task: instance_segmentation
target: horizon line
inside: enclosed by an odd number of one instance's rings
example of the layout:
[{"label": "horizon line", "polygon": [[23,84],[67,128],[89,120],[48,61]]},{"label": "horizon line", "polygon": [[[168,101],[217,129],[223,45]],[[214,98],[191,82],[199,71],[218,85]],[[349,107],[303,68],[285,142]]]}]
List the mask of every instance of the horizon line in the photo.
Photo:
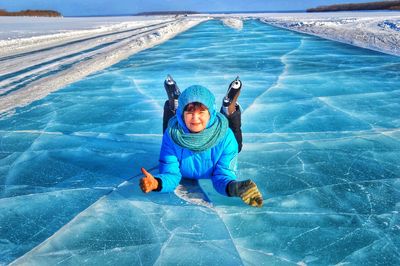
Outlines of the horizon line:
[{"label": "horizon line", "polygon": [[306,10],[290,10],[260,11],[200,11],[202,12],[196,11],[192,11],[187,10],[183,11],[145,11],[136,13],[116,14],[105,14],[83,15],[63,15],[63,17],[92,17],[97,16],[101,17],[112,16],[136,16],[141,13],[169,13],[173,14],[175,12],[195,12],[195,14],[230,14],[251,13],[299,13],[306,12]]}]

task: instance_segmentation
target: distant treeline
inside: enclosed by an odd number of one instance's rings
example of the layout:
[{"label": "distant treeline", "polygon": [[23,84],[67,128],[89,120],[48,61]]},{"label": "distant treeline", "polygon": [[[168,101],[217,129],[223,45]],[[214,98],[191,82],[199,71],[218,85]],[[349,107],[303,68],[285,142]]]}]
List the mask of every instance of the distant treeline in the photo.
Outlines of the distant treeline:
[{"label": "distant treeline", "polygon": [[141,16],[158,15],[182,15],[195,14],[199,14],[198,12],[192,11],[155,11],[153,12],[143,12],[135,14],[137,16]]},{"label": "distant treeline", "polygon": [[381,1],[379,2],[358,3],[356,4],[340,4],[325,6],[321,6],[314,8],[307,9],[307,12],[318,12],[339,11],[351,11],[372,10],[400,10],[400,1]]},{"label": "distant treeline", "polygon": [[63,16],[59,12],[50,10],[24,10],[16,12],[9,12],[5,10],[1,9],[0,10],[0,16],[31,16],[50,17],[59,17]]}]

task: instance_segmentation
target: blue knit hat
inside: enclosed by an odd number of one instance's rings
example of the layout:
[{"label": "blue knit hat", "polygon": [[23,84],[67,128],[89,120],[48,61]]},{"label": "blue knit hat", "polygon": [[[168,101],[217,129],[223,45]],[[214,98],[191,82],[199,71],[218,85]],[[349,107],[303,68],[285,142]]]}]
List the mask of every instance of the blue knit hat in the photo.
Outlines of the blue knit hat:
[{"label": "blue knit hat", "polygon": [[184,90],[179,97],[178,102],[178,108],[176,113],[178,121],[183,128],[188,131],[185,124],[183,120],[183,115],[184,109],[188,103],[199,102],[206,106],[210,114],[210,119],[207,125],[207,128],[214,123],[216,114],[215,101],[215,97],[212,92],[207,89],[207,88],[200,85],[192,85]]}]

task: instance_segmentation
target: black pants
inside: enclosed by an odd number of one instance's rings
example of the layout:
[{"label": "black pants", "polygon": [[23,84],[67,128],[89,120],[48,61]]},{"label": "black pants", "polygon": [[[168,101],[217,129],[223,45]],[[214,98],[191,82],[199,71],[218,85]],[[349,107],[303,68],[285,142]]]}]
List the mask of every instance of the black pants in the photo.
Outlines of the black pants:
[{"label": "black pants", "polygon": [[[240,152],[242,148],[242,141],[241,120],[241,112],[239,107],[237,107],[237,109],[231,116],[227,117],[229,123],[229,127],[233,132],[238,144],[238,152]],[[163,132],[165,132],[166,128],[167,128],[169,119],[175,115],[175,114],[169,107],[169,101],[167,100],[164,105],[163,120]],[[220,111],[220,112],[225,115],[222,110],[222,107]]]}]

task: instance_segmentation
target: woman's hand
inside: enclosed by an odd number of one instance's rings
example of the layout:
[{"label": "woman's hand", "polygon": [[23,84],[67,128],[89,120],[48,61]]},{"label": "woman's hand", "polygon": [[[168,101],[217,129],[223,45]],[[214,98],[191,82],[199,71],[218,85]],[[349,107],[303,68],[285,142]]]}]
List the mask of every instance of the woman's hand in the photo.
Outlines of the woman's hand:
[{"label": "woman's hand", "polygon": [[249,180],[241,181],[234,181],[230,182],[228,186],[228,190],[229,196],[233,196],[240,197],[245,203],[254,207],[262,207],[263,203],[263,200],[262,195],[259,191],[256,185],[252,180],[248,179]]},{"label": "woman's hand", "polygon": [[143,168],[141,168],[142,173],[145,175],[140,181],[140,186],[141,190],[145,193],[148,193],[158,188],[158,181],[149,173]]}]

